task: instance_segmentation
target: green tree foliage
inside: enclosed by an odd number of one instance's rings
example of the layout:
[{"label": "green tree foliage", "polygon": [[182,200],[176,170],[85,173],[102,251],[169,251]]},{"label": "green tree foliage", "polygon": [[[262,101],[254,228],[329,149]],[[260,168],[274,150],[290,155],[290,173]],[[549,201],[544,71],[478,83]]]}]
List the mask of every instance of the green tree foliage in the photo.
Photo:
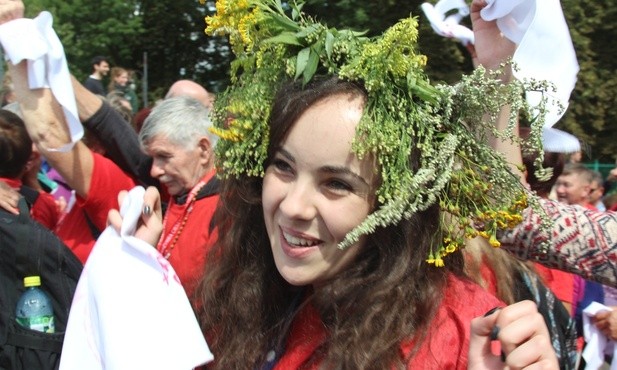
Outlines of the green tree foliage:
[{"label": "green tree foliage", "polygon": [[[54,27],[64,46],[71,71],[81,81],[92,72],[90,63],[92,56],[103,55],[108,57],[112,66],[119,66],[137,71],[138,80],[144,77],[144,64],[147,59],[147,80],[150,102],[163,96],[168,87],[176,80],[182,78],[193,79],[210,90],[221,90],[226,84],[229,61],[229,52],[225,40],[209,40],[203,32],[205,27],[204,18],[208,11],[213,11],[213,1],[203,6],[196,0],[153,1],[149,0],[103,0],[96,2],[85,0],[33,0],[26,4],[27,17],[34,17],[42,10],[49,10],[54,15]],[[141,93],[139,85],[136,92]]]},{"label": "green tree foliage", "polygon": [[576,135],[591,149],[587,159],[595,159],[605,162],[613,162],[617,155],[617,78],[615,72],[617,68],[617,46],[614,41],[617,37],[617,26],[614,19],[617,14],[617,4],[611,0],[602,0],[591,3],[582,3],[572,0],[563,0],[562,4],[572,37],[581,69],[578,75],[578,80],[574,91],[571,97],[570,106],[564,117],[557,126]]},{"label": "green tree foliage", "polygon": [[140,38],[144,31],[142,24],[142,17],[137,10],[139,5],[137,1],[102,0],[97,2],[85,0],[34,0],[26,4],[27,16],[34,16],[42,10],[49,10],[54,17],[54,27],[64,45],[65,51],[72,73],[79,78],[83,78],[91,73],[90,59],[96,55],[106,55],[113,64],[133,69],[137,67],[134,62],[140,49]]}]

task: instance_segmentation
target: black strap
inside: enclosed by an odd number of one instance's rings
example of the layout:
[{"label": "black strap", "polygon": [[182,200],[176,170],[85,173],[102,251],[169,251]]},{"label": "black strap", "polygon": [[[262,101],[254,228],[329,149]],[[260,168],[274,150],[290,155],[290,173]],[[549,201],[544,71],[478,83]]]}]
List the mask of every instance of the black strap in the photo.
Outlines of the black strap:
[{"label": "black strap", "polygon": [[[28,273],[35,274],[39,273],[39,271],[32,271],[33,266],[32,261],[34,261],[37,266],[34,267],[38,270],[38,264],[41,260],[41,256],[40,243],[31,240],[34,235],[28,226],[30,221],[30,213],[26,201],[23,197],[19,199],[18,205],[19,211],[18,221],[13,231],[20,244],[14,249],[16,258],[16,264],[19,271],[28,271]],[[35,252],[34,248],[38,248]]]},{"label": "black strap", "polygon": [[84,210],[83,209],[83,213],[91,233],[91,234],[96,241],[101,234],[102,233],[97,227],[88,215],[86,211]]},{"label": "black strap", "polygon": [[37,336],[36,334],[16,333],[9,332],[7,335],[7,344],[10,344],[19,347],[45,351],[49,351],[57,353],[61,353],[63,344],[62,335],[56,338],[49,334],[41,334],[41,336]]},{"label": "black strap", "polygon": [[33,206],[40,195],[40,193],[36,190],[30,187],[23,185],[19,188],[19,192],[25,199],[27,203],[30,208]]}]

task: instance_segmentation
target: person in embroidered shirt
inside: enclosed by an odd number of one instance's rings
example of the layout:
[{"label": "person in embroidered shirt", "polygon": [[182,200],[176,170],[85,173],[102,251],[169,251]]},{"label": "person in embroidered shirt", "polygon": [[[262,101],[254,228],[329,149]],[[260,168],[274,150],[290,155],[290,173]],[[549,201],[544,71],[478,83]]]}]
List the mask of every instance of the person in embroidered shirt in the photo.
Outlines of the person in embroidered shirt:
[{"label": "person in embroidered shirt", "polygon": [[139,138],[142,148],[152,159],[151,176],[159,180],[171,196],[164,220],[164,229],[157,248],[170,262],[176,271],[189,297],[191,297],[194,286],[201,276],[205,255],[216,238],[216,231],[211,223],[211,219],[218,202],[218,182],[215,172],[213,149],[218,138],[210,132],[211,123],[208,109],[200,102],[192,98],[183,96],[166,99],[156,106],[149,115],[140,131]]}]

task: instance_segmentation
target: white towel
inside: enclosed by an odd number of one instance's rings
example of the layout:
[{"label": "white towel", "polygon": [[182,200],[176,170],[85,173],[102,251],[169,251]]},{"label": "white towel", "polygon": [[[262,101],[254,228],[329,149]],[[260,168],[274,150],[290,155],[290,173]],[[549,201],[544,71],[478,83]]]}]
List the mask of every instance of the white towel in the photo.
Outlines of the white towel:
[{"label": "white towel", "polygon": [[[582,355],[586,363],[586,369],[591,370],[599,369],[604,363],[604,353],[610,353],[615,360],[617,353],[613,341],[607,338],[591,322],[591,318],[601,311],[612,311],[611,308],[597,302],[591,302],[583,311],[583,328],[586,345]],[[617,370],[617,361],[613,361],[611,364],[611,370]]]},{"label": "white towel", "polygon": [[123,222],[120,235],[110,226],[106,229],[98,240],[86,263],[73,300],[65,337],[60,366],[60,370],[96,370],[157,369],[164,370],[177,369],[188,370],[211,361],[213,357],[203,336],[187,297],[173,268],[154,247],[133,236],[142,209],[144,189],[138,186],[129,192],[121,207]]},{"label": "white towel", "polygon": [[[545,126],[551,127],[560,119],[568,105],[570,94],[574,88],[579,67],[569,31],[559,0],[487,0],[487,5],[481,12],[482,19],[489,21],[495,20],[501,32],[518,46],[512,58],[519,68],[514,74],[517,79],[523,79],[547,80],[555,86],[555,92],[548,94],[548,110],[545,120]],[[464,26],[458,24],[460,17],[445,16],[445,12],[458,7],[449,0],[440,0],[435,7],[426,3],[421,6],[432,26],[438,34],[459,39],[465,45],[470,39],[467,33],[459,29]],[[528,91],[526,97],[532,107],[536,107],[543,96],[537,92]],[[465,14],[464,10],[458,10],[458,14]],[[446,5],[440,4],[446,1]]]},{"label": "white towel", "polygon": [[62,108],[68,124],[71,137],[71,142],[59,148],[46,148],[51,151],[69,151],[83,136],[83,128],[79,120],[75,98],[67,63],[62,44],[52,27],[53,19],[49,12],[43,11],[34,19],[20,18],[0,25],[0,42],[4,48],[6,56],[13,64],[18,64],[23,60],[27,60],[29,85],[29,89],[50,88],[54,96]]}]

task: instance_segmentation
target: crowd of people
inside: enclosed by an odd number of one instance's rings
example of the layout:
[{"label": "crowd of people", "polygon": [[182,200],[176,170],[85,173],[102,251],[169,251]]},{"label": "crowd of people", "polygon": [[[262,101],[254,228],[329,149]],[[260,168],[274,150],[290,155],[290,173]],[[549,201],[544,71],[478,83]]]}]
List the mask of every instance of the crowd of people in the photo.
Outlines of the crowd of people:
[{"label": "crowd of people", "polygon": [[[0,208],[16,213],[19,197],[29,198],[32,217],[54,232],[85,265],[99,234],[110,224],[119,229],[118,196],[138,185],[147,187],[142,215],[135,235],[152,245],[175,269],[215,358],[208,368],[294,369],[299,368],[415,368],[432,369],[575,368],[583,346],[581,329],[574,327],[587,303],[598,301],[617,308],[617,292],[617,216],[603,202],[604,178],[581,164],[567,163],[565,153],[542,152],[545,168],[552,168],[550,179],[536,177],[536,161],[541,149],[521,151],[517,140],[491,140],[484,135],[473,136],[476,142],[465,142],[464,124],[440,111],[422,67],[422,58],[415,55],[415,23],[402,21],[379,40],[353,39],[364,51],[342,55],[318,76],[304,70],[285,76],[292,45],[250,51],[241,71],[227,92],[216,97],[194,81],[177,80],[157,105],[141,110],[129,83],[130,70],[111,65],[105,56],[92,59],[92,73],[83,83],[71,77],[78,117],[87,133],[67,150],[55,150],[73,141],[62,107],[50,88],[30,89],[27,62],[8,64],[11,94],[5,94],[0,115]],[[497,218],[463,225],[456,208],[443,209],[447,201],[466,201],[467,194],[449,187],[461,162],[438,163],[443,173],[430,173],[431,156],[455,157],[447,143],[501,151],[506,157],[473,157],[476,167],[512,175],[509,164],[525,164],[525,174],[510,177],[511,184],[482,188],[487,198],[504,188],[538,200],[535,209],[517,197],[517,208],[494,196],[485,213],[510,210],[504,219],[521,221],[489,228]],[[479,15],[487,2],[474,0],[470,6],[475,36],[474,61],[486,76],[494,72],[501,84],[511,84],[513,78],[504,65],[517,46],[502,36],[495,21],[484,21]],[[394,36],[409,41],[402,54],[412,62],[385,72],[362,65],[365,51],[386,45],[395,57],[397,50],[388,43]],[[617,309],[597,314],[592,321],[607,338],[617,341]],[[487,115],[475,105],[473,112],[461,111],[466,120],[496,118],[496,130],[513,116],[503,106]],[[4,22],[23,17],[22,1],[0,0],[0,20]],[[255,25],[254,42],[272,39],[266,14]],[[208,26],[229,31],[224,14],[217,14]],[[521,127],[518,133],[524,143],[531,140],[529,129]],[[455,176],[462,184],[472,167]],[[453,229],[465,229],[462,244]],[[486,99],[500,98],[497,88]],[[271,64],[253,61],[266,56]],[[102,83],[109,72],[109,87]],[[454,132],[463,135],[453,143]]]}]

